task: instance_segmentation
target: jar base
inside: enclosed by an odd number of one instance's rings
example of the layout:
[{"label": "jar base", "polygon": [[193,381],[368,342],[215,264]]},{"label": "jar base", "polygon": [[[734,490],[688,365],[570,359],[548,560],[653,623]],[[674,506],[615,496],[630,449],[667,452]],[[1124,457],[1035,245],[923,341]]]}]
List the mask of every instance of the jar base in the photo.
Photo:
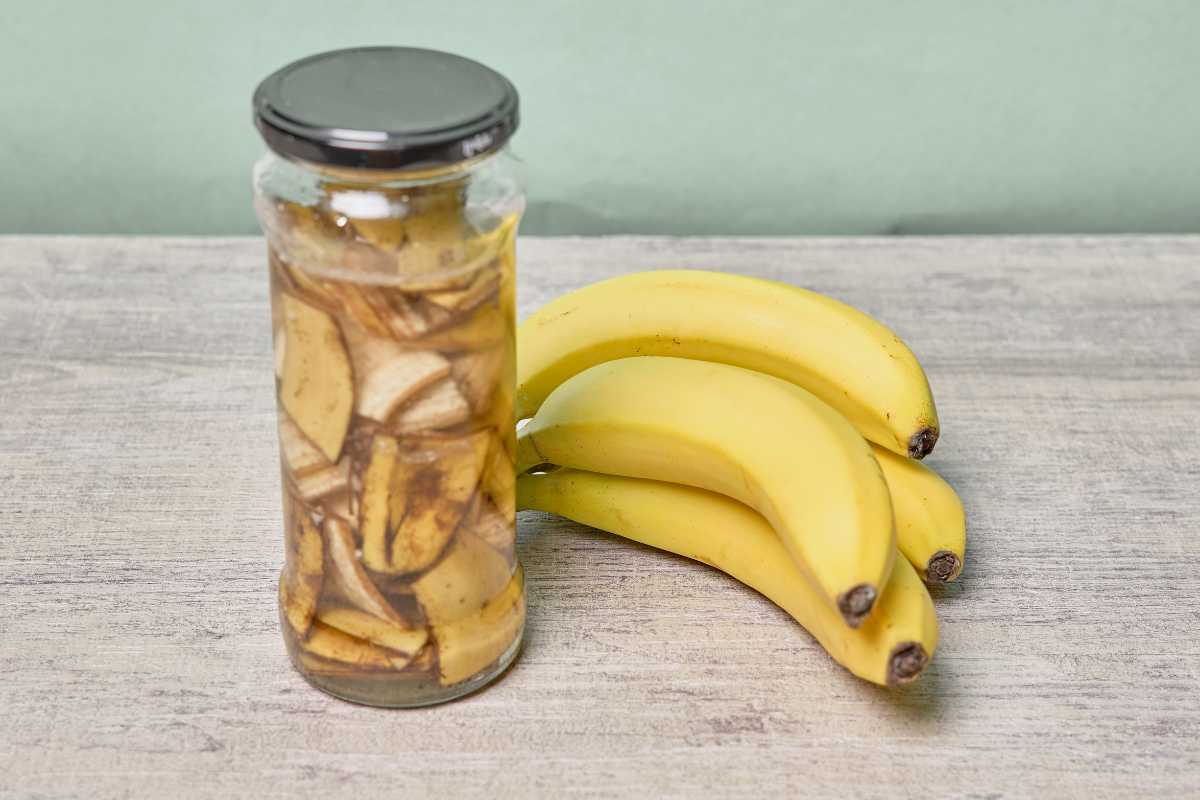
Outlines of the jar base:
[{"label": "jar base", "polygon": [[362,705],[381,708],[417,708],[449,702],[480,690],[500,677],[515,661],[524,644],[523,627],[509,647],[495,662],[472,677],[453,685],[444,687],[424,680],[393,674],[353,676],[324,675],[308,672],[292,658],[293,666],[310,685],[338,699]]}]

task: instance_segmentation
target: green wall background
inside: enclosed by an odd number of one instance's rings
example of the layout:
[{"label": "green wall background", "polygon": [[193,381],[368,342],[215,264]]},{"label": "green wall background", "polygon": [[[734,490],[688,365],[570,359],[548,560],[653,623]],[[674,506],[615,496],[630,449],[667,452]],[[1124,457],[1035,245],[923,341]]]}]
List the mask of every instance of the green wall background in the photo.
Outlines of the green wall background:
[{"label": "green wall background", "polygon": [[530,206],[524,231],[535,233],[653,232],[678,234],[905,233],[1121,231],[1200,231],[1200,2],[1185,0],[808,0],[584,2],[540,0],[416,3],[393,0],[209,0],[200,4],[133,0],[28,3],[0,0],[0,232],[173,233],[219,234],[256,232],[249,196],[250,166],[262,147],[249,121],[249,99],[257,80],[288,60],[325,49],[360,44],[403,43],[454,50],[506,72],[522,92],[523,124],[514,145],[527,164]]}]

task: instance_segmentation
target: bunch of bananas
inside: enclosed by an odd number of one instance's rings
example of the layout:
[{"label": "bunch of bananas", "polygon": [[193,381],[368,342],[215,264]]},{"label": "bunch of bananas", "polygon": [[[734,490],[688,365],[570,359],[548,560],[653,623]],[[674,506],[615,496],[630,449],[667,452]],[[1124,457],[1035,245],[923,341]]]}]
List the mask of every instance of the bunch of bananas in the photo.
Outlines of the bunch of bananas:
[{"label": "bunch of bananas", "polygon": [[767,596],[804,626],[841,665],[868,681],[889,686],[910,681],[922,672],[937,644],[937,624],[931,599],[923,583],[953,581],[962,569],[965,540],[964,508],[952,487],[920,462],[938,440],[938,419],[927,380],[913,353],[888,328],[854,308],[816,293],[770,281],[712,272],[673,270],[634,274],[588,286],[549,303],[521,325],[517,334],[518,508],[546,511],[712,565]]}]

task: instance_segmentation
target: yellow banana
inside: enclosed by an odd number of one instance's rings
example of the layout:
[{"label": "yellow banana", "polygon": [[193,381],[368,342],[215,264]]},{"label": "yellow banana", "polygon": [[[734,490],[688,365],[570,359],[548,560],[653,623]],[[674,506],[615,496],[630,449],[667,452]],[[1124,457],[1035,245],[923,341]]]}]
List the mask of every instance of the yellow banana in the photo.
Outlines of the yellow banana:
[{"label": "yellow banana", "polygon": [[749,504],[769,520],[791,553],[852,628],[863,621],[888,578],[896,550],[892,507],[885,481],[869,446],[842,416],[808,392],[781,379],[733,366],[679,358],[643,357],[604,362],[575,375],[554,390],[518,435],[517,474],[544,462],[602,473],[683,483],[721,493]]},{"label": "yellow banana", "polygon": [[598,363],[638,355],[674,356],[729,364],[767,373],[805,388],[843,414],[868,439],[892,451],[918,459],[931,452],[939,433],[938,416],[925,374],[911,351],[891,330],[864,313],[831,298],[790,285],[742,276],[693,270],[668,270],[632,274],[588,286],[552,301],[522,323],[518,331],[517,420],[533,416],[549,394],[568,378]]},{"label": "yellow banana", "polygon": [[688,486],[565,469],[523,476],[517,482],[518,508],[545,511],[714,566],[769,598],[809,631],[836,661],[863,679],[882,685],[902,684],[918,676],[934,652],[939,634],[931,598],[911,566],[899,558],[875,611],[859,629],[850,632],[812,584],[804,578],[767,521],[752,509],[727,497]]},{"label": "yellow banana", "polygon": [[952,487],[934,471],[922,464],[874,446],[874,452],[889,486],[895,518],[897,543],[900,551],[928,582],[947,582],[955,580],[962,569],[966,540],[966,523],[962,502]]}]

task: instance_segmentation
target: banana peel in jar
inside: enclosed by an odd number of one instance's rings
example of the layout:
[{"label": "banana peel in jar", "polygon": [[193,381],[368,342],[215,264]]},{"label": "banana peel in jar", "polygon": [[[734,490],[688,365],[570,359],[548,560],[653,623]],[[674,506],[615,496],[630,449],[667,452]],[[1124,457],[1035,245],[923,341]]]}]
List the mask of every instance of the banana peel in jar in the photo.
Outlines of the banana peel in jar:
[{"label": "banana peel in jar", "polygon": [[333,274],[347,272],[379,272],[378,257],[373,249],[357,241],[349,228],[338,224],[339,214],[323,206],[308,206],[284,201],[278,205],[277,218],[281,236],[283,259],[278,259],[279,273],[290,290],[326,311],[334,311],[355,300],[346,298],[345,287],[356,288],[351,284],[323,280],[314,272]]},{"label": "banana peel in jar", "polygon": [[357,217],[348,217],[349,226],[359,238],[381,250],[390,251],[398,250],[405,245],[407,234],[401,217],[387,217],[372,219]]},{"label": "banana peel in jar", "polygon": [[430,638],[425,645],[413,658],[409,663],[406,669],[408,673],[418,672],[432,675],[436,675],[437,653],[436,643]]},{"label": "banana peel in jar", "polygon": [[373,615],[355,609],[333,607],[320,609],[317,616],[318,622],[370,644],[392,651],[392,667],[398,667],[397,658],[404,657],[404,667],[422,650],[428,639],[428,630],[423,627],[407,627],[384,621]]},{"label": "banana peel in jar", "polygon": [[491,598],[476,612],[451,622],[433,625],[433,636],[437,643],[437,657],[440,683],[445,686],[456,684],[476,675],[499,659],[519,636],[525,620],[525,605],[523,577],[519,569],[499,594]]},{"label": "banana peel in jar", "polygon": [[517,222],[517,215],[507,215],[490,231],[481,233],[447,212],[420,214],[411,218],[408,225],[409,245],[399,254],[403,285],[410,291],[420,292],[439,305],[454,304],[457,312],[468,310],[463,301],[480,303],[498,289],[496,258],[511,250]]},{"label": "banana peel in jar", "polygon": [[426,569],[440,556],[462,520],[478,484],[487,450],[488,436],[486,430],[459,436],[428,436],[413,442],[417,452],[433,456],[428,463],[405,463],[408,478],[404,486],[406,504],[404,517],[396,528],[388,553],[387,569],[376,571],[398,573],[416,572]]},{"label": "banana peel in jar", "polygon": [[380,286],[362,287],[345,284],[330,284],[330,290],[335,296],[336,307],[348,322],[373,337],[394,339],[399,342],[410,343],[453,325],[466,316],[466,311],[449,311],[431,302],[422,293],[413,294],[411,287]]},{"label": "banana peel in jar", "polygon": [[411,474],[412,469],[394,469],[391,474],[391,478],[387,503],[387,530],[392,531],[398,530],[408,510],[408,500],[407,481]]},{"label": "banana peel in jar", "polygon": [[281,269],[287,276],[289,285],[287,292],[300,298],[307,303],[328,312],[336,312],[340,310],[341,305],[337,297],[327,288],[327,284],[318,277],[294,265],[281,264]]},{"label": "banana peel in jar", "polygon": [[500,437],[511,462],[515,464],[517,447],[516,422],[514,408],[514,383],[510,381],[500,381],[497,385],[497,389],[490,406],[489,421],[496,430],[501,432]]},{"label": "banana peel in jar", "polygon": [[455,313],[429,301],[426,295],[415,295],[410,301],[412,310],[420,319],[420,323],[425,335],[432,333],[455,324],[458,318]]},{"label": "banana peel in jar", "polygon": [[285,258],[288,262],[332,266],[338,263],[340,250],[353,240],[349,231],[338,225],[331,212],[321,207],[283,201],[275,204],[272,217],[284,246]]},{"label": "banana peel in jar", "polygon": [[337,494],[347,494],[350,487],[350,461],[345,457],[335,465],[306,437],[284,409],[280,408],[277,414],[281,455],[287,480],[297,497],[309,505]]},{"label": "banana peel in jar", "polygon": [[506,320],[497,306],[485,304],[465,318],[461,324],[430,333],[420,338],[405,343],[409,346],[418,347],[446,352],[457,352],[482,349],[498,345],[504,339],[506,328]]},{"label": "banana peel in jar", "polygon": [[483,490],[503,517],[510,520],[514,519],[516,511],[515,498],[515,489],[516,479],[515,466],[503,441],[503,437],[493,433],[488,458],[482,480]]},{"label": "banana peel in jar", "polygon": [[473,414],[479,414],[486,410],[488,405],[496,391],[504,364],[503,347],[491,347],[475,352],[466,352],[451,361],[451,373]]},{"label": "banana peel in jar", "polygon": [[[449,281],[443,285],[454,288],[455,282],[448,277],[467,261],[467,242],[469,232],[459,208],[444,208],[433,208],[409,215],[403,221],[406,243],[397,253],[399,273],[404,277],[411,276],[424,284],[423,291],[436,290],[438,281]],[[446,272],[446,279],[440,276]]]},{"label": "banana peel in jar", "polygon": [[[389,304],[390,292],[386,287],[382,287],[359,284],[346,280],[325,279],[296,266],[281,265],[282,272],[288,276],[292,292],[314,306],[339,317],[343,323],[343,331],[349,326],[355,326],[375,337],[393,337],[408,338],[421,332],[411,330],[397,318],[397,311]],[[371,274],[369,264],[350,270]]]},{"label": "banana peel in jar", "polygon": [[341,281],[327,281],[324,285],[329,296],[333,298],[339,310],[349,323],[357,326],[373,337],[390,337],[393,332],[390,322],[390,309],[380,306],[373,289]]},{"label": "banana peel in jar", "polygon": [[286,470],[293,479],[325,469],[333,465],[323,452],[306,437],[284,409],[279,409],[277,415],[278,432],[281,454]]},{"label": "banana peel in jar", "polygon": [[284,310],[284,327],[288,341],[279,390],[281,404],[303,434],[331,461],[338,461],[350,421],[354,404],[354,386],[350,362],[338,327],[330,315],[288,294],[283,294],[280,299]]},{"label": "banana peel in jar", "polygon": [[394,437],[379,433],[372,442],[370,459],[363,480],[360,534],[363,544],[363,563],[372,571],[385,574],[399,574],[416,572],[428,566],[442,553],[464,515],[478,482],[487,446],[487,434],[482,432],[456,437],[424,437],[409,442],[417,457],[430,457],[428,463],[401,458],[400,442]]},{"label": "banana peel in jar", "polygon": [[465,289],[433,292],[425,293],[424,299],[450,313],[459,313],[468,312],[494,296],[498,291],[500,284],[500,273],[488,265],[476,272],[469,285]]},{"label": "banana peel in jar", "polygon": [[427,273],[412,272],[407,270],[415,268],[402,262],[397,283],[398,288],[413,296],[421,296],[428,292],[451,291],[464,289],[470,285],[480,265],[470,263],[451,263],[446,267],[434,269],[434,271]]},{"label": "banana peel in jar", "polygon": [[[375,585],[358,559],[353,531],[347,522],[336,517],[329,517],[323,523],[322,529],[325,537],[329,579],[340,595],[357,610],[373,617],[379,622],[401,629],[410,627],[405,620],[393,607]],[[371,638],[343,625],[324,619],[326,623],[352,634],[373,641]]]},{"label": "banana peel in jar", "polygon": [[419,338],[429,332],[429,323],[421,312],[419,302],[399,288],[380,287],[375,290],[388,307],[387,322],[394,338],[402,341]]},{"label": "banana peel in jar", "polygon": [[431,386],[414,399],[412,403],[398,412],[389,422],[388,428],[398,433],[412,433],[450,427],[467,421],[471,413],[470,407],[453,379],[446,378]]},{"label": "banana peel in jar", "polygon": [[361,416],[383,423],[401,406],[435,383],[449,376],[451,369],[450,362],[435,352],[410,350],[401,347],[392,340],[363,335],[347,326],[345,333],[354,373],[356,393],[355,411]]},{"label": "banana peel in jar", "polygon": [[286,354],[286,334],[282,327],[274,331],[273,338],[273,364],[275,377],[278,379],[282,377]]},{"label": "banana peel in jar", "polygon": [[503,590],[512,576],[512,566],[504,556],[472,532],[462,529],[439,561],[412,583],[414,595],[428,622],[434,625],[453,622],[475,614],[492,598]]},{"label": "banana peel in jar", "polygon": [[303,474],[292,478],[296,493],[305,503],[311,504],[333,495],[345,494],[350,487],[351,473],[351,466],[349,458],[344,458],[336,464]]},{"label": "banana peel in jar", "polygon": [[412,221],[430,216],[450,220],[460,219],[465,202],[466,179],[456,179],[423,185],[407,186],[381,186],[376,182],[366,188],[360,183],[330,183],[325,186],[331,204],[348,211],[354,210],[347,204],[338,202],[339,196],[346,194],[367,194],[371,202],[370,210],[376,212],[385,211],[386,214],[367,217],[354,214],[346,215],[348,229],[360,239],[382,250],[398,250],[405,246],[412,237],[410,230]]},{"label": "banana peel in jar", "polygon": [[346,242],[352,238],[352,232],[338,225],[333,212],[321,205],[307,205],[295,202],[281,201],[276,206],[279,218],[292,238],[312,245],[315,250],[323,250],[332,242]]},{"label": "banana peel in jar", "polygon": [[394,505],[392,497],[398,487],[400,497],[404,498],[403,483],[396,485],[404,470],[399,459],[399,445],[396,438],[380,434],[371,441],[370,459],[364,475],[361,495],[360,534],[362,538],[362,562],[373,571],[383,573],[393,572],[388,551],[388,536],[395,523],[390,524]]},{"label": "banana peel in jar", "polygon": [[516,566],[516,528],[514,516],[504,514],[490,498],[484,495],[478,495],[467,518],[470,523],[464,523],[464,528],[477,536],[502,555],[511,567]]},{"label": "banana peel in jar", "polygon": [[504,248],[500,253],[499,260],[501,279],[501,286],[499,292],[499,305],[506,319],[515,319],[516,302],[515,281],[516,274],[515,247],[510,245]]},{"label": "banana peel in jar", "polygon": [[434,303],[460,312],[466,310],[465,305],[485,299],[496,289],[492,288],[495,258],[510,247],[517,219],[515,215],[509,215],[490,231],[480,234],[464,221],[459,210],[445,209],[416,214],[406,219],[407,244],[398,251],[398,268],[401,282],[407,291],[423,293]]},{"label": "banana peel in jar", "polygon": [[353,483],[353,472],[351,472],[350,484],[346,490],[330,494],[319,499],[319,507],[323,515],[336,517],[353,526],[358,522],[358,509],[357,494],[354,490]]},{"label": "banana peel in jar", "polygon": [[285,524],[288,531],[287,542],[288,546],[286,564],[279,583],[280,607],[289,625],[300,637],[304,637],[310,630],[317,607],[324,579],[324,549],[321,535],[304,509],[295,507],[290,499],[285,497]]},{"label": "banana peel in jar", "polygon": [[[307,638],[300,646],[309,654],[337,664],[352,666],[359,670],[401,670],[412,660],[410,655],[377,646],[318,620],[313,622]],[[310,663],[302,661],[305,667],[316,672],[323,672],[320,662]]]},{"label": "banana peel in jar", "polygon": [[327,286],[333,307],[344,321],[344,330],[349,326],[357,327],[366,336],[407,340],[422,336],[429,331],[428,322],[419,312],[413,299],[409,297],[400,289],[384,285],[372,286],[330,282]]},{"label": "banana peel in jar", "polygon": [[388,274],[396,276],[396,285],[408,292],[456,291],[468,288],[478,267],[468,262],[467,230],[460,216],[454,212],[419,214],[388,225],[401,225],[405,234],[401,247],[380,246],[376,250],[377,255],[386,261]]},{"label": "banana peel in jar", "polygon": [[[289,252],[288,260],[295,264],[311,265],[327,273],[358,272],[367,275],[390,275],[391,261],[379,249],[361,241],[343,213],[331,208],[327,202],[308,206],[292,203],[282,204],[286,213],[280,217],[283,224],[283,239]],[[325,289],[335,288],[326,283]]]}]

